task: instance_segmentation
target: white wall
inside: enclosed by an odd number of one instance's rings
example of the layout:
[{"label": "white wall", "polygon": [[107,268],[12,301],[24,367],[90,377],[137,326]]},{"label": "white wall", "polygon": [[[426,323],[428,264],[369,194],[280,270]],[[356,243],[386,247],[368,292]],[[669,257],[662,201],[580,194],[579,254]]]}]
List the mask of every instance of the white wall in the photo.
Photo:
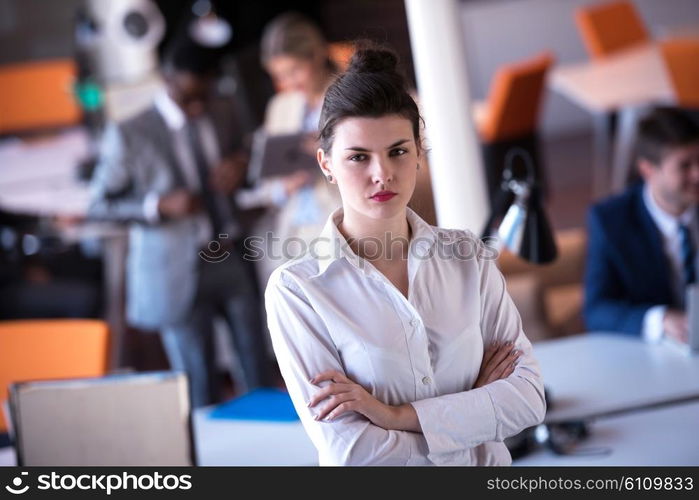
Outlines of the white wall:
[{"label": "white wall", "polygon": [[[592,4],[595,0],[479,0],[462,2],[462,20],[464,28],[464,41],[473,99],[483,99],[487,94],[490,80],[498,67],[502,64],[530,57],[541,51],[550,50],[555,54],[558,63],[585,61],[587,56],[574,21],[574,11],[578,6]],[[653,36],[664,36],[674,28],[685,26],[699,27],[699,0],[635,0],[636,7]],[[549,91],[546,95],[543,118],[543,130],[545,134],[567,133],[590,127],[591,122],[588,114],[559,95]]]}]

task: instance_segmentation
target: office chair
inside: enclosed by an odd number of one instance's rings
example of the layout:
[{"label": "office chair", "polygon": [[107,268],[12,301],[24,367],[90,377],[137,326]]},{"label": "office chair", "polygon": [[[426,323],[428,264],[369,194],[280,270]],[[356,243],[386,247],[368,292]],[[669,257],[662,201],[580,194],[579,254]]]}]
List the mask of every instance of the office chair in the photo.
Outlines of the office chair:
[{"label": "office chair", "polygon": [[547,72],[554,62],[554,56],[549,53],[542,53],[532,58],[505,65],[499,68],[492,81],[485,106],[477,116],[477,127],[481,138],[489,192],[492,200],[499,188],[504,168],[505,157],[510,150],[520,148],[528,152],[533,160],[536,178],[542,186],[542,191],[546,194],[547,188],[540,159],[537,130],[542,98],[544,94]]},{"label": "office chair", "polygon": [[[21,320],[0,322],[0,405],[4,404],[8,397],[8,385],[14,382],[42,379],[52,379],[74,377],[94,377],[104,375],[108,367],[109,329],[103,321],[93,320],[54,319],[56,320]],[[7,424],[0,410],[0,433],[7,431]]]},{"label": "office chair", "polygon": [[602,59],[616,52],[650,40],[647,30],[633,3],[628,0],[612,2],[581,7],[575,12],[575,19],[579,31],[589,55],[593,59]]},{"label": "office chair", "polygon": [[79,123],[82,115],[78,104],[73,95],[73,88],[77,75],[77,71],[74,61],[67,59],[60,59],[34,62],[9,64],[0,66],[0,95],[2,99],[0,106],[0,133],[16,132],[74,125]]}]

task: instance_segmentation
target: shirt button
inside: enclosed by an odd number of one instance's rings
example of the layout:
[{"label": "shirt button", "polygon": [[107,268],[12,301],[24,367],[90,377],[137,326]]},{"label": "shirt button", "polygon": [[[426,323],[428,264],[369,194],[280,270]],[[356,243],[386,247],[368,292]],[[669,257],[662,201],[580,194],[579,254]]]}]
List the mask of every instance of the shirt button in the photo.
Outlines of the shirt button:
[{"label": "shirt button", "polygon": [[422,378],[422,383],[425,385],[429,385],[431,382],[431,378],[427,376],[426,376]]},{"label": "shirt button", "polygon": [[409,323],[411,327],[416,327],[418,322],[417,321],[415,318],[412,318]]}]

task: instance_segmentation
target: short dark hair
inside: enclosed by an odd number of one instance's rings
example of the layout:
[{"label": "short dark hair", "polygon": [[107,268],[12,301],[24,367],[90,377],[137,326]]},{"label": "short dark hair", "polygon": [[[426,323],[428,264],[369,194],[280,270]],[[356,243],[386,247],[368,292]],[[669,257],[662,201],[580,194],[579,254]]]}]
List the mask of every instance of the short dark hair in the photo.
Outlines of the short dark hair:
[{"label": "short dark hair", "polygon": [[656,165],[660,163],[669,148],[680,147],[699,142],[699,125],[684,110],[673,107],[656,107],[639,122],[636,144],[636,158],[644,159]]},{"label": "short dark hair", "polygon": [[215,75],[219,68],[220,54],[218,50],[200,45],[188,38],[183,37],[175,40],[170,44],[164,52],[161,62],[161,67],[164,72],[184,72],[203,77]]},{"label": "short dark hair", "polygon": [[421,119],[417,105],[406,89],[404,77],[397,71],[398,57],[391,49],[366,41],[361,41],[356,44],[354,53],[345,72],[338,76],[326,91],[319,121],[319,132],[320,146],[326,153],[330,151],[334,137],[335,125],[344,118],[353,117],[378,117],[397,113],[411,121],[415,141],[420,148],[420,125]]}]

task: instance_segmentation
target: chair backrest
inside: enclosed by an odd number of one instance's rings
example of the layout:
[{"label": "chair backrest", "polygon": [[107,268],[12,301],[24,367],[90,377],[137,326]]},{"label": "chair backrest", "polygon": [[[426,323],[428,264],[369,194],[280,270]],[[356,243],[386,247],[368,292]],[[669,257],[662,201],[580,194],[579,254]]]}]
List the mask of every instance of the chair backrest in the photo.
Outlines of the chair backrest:
[{"label": "chair backrest", "polygon": [[81,117],[81,111],[74,97],[72,88],[76,78],[76,67],[74,61],[67,59],[12,64],[0,66],[0,133],[21,131],[71,125],[78,123]]},{"label": "chair backrest", "polygon": [[177,372],[153,372],[133,374],[113,375],[97,378],[28,382],[11,385],[11,410],[15,426],[17,459],[20,466],[184,466],[195,465],[186,374]]},{"label": "chair backrest", "polygon": [[612,2],[581,7],[576,12],[575,17],[579,32],[590,57],[596,59],[601,59],[615,52],[637,44],[649,41],[650,37],[644,24],[633,3],[628,0]]},{"label": "chair backrest", "polygon": [[355,51],[355,47],[352,43],[346,42],[332,42],[328,44],[329,58],[337,67],[340,72],[344,72],[347,69],[349,62]]},{"label": "chair backrest", "polygon": [[[20,381],[54,379],[58,378],[103,376],[108,370],[109,331],[105,322],[96,320],[86,320],[59,319],[55,320],[24,320],[0,322],[0,406],[7,400],[9,384]],[[6,431],[7,427],[2,411],[0,411],[0,432]]]},{"label": "chair backrest", "polygon": [[535,131],[537,125],[542,95],[545,87],[546,77],[548,70],[555,60],[551,53],[543,53],[533,58],[500,67],[494,77],[487,100],[487,113],[480,125],[480,133],[483,140],[489,142],[510,139],[524,136]]},{"label": "chair backrest", "polygon": [[699,39],[678,39],[665,41],[660,46],[663,57],[674,89],[677,102],[680,106],[699,108]]}]

